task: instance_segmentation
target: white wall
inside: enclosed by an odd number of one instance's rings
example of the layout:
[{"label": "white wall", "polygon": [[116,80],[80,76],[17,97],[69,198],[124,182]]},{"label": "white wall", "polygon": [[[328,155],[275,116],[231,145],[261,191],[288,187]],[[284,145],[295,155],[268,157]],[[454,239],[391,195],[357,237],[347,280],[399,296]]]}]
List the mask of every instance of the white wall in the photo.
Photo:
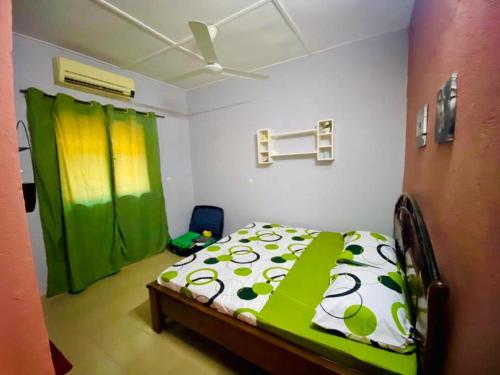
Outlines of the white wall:
[{"label": "white wall", "polygon": [[[269,81],[228,80],[190,91],[186,94],[189,112],[206,112],[190,117],[191,154],[196,203],[219,205],[225,209],[226,219],[225,231],[229,232],[252,221],[259,220],[330,230],[368,229],[391,233],[393,206],[402,189],[402,181],[406,111],[407,53],[407,32],[403,30],[342,46],[310,57],[275,66],[265,70],[271,77]],[[316,165],[314,159],[300,159],[280,160],[268,167],[256,167],[255,134],[258,128],[270,128],[277,132],[312,128],[317,120],[333,118],[336,124],[336,161],[330,165]],[[290,150],[300,146],[289,144]]]},{"label": "white wall", "polygon": [[[110,103],[120,107],[132,107],[142,111],[151,111],[135,103],[142,103],[186,113],[185,91],[128,71],[119,71],[119,73],[133,78],[136,83],[136,96],[133,103],[126,103],[63,88],[53,84],[52,57],[60,55],[112,71],[118,71],[114,67],[66,50],[14,33],[14,51],[13,55],[15,76],[14,81],[16,93],[16,109],[17,119],[26,121],[26,106],[23,94],[19,93],[20,89],[35,87],[49,94],[63,92],[83,100],[95,100],[104,104]],[[191,167],[188,118],[169,116],[164,119],[158,119],[158,129],[162,168],[162,176],[167,208],[167,213],[170,235],[177,236],[187,229],[194,200]],[[45,252],[38,206],[34,213],[28,213],[28,219],[34,256],[38,277],[40,292],[45,294],[47,273]],[[33,181],[32,170],[29,159],[29,155],[26,150],[22,155],[22,163],[24,181],[29,182]],[[20,137],[20,141],[24,143],[24,137]]]},{"label": "white wall", "polygon": [[[313,228],[335,230],[368,229],[391,233],[393,205],[402,188],[402,180],[406,109],[407,31],[399,31],[339,47],[310,57],[265,69],[272,78],[266,82],[231,79],[187,92],[187,105],[185,91],[131,72],[119,72],[136,79],[137,95],[133,103],[124,103],[55,86],[52,80],[52,57],[61,55],[113,71],[114,67],[52,45],[14,34],[14,62],[17,118],[26,120],[25,98],[17,90],[34,86],[50,94],[64,92],[79,98],[149,111],[136,103],[144,103],[181,112],[199,113],[188,118],[171,116],[158,120],[163,180],[171,236],[177,235],[186,230],[193,204],[214,204],[225,208],[227,233],[254,220],[277,222]],[[256,129],[268,127],[277,132],[312,128],[318,119],[334,118],[336,125],[336,161],[330,165],[319,165],[311,158],[279,160],[269,167],[261,168],[256,165],[255,146]],[[46,275],[45,253],[38,210],[28,215],[33,249],[41,294],[46,291]],[[26,181],[32,181],[32,170],[26,152],[21,156]],[[311,140],[293,140],[285,144],[290,150],[312,146]]]}]

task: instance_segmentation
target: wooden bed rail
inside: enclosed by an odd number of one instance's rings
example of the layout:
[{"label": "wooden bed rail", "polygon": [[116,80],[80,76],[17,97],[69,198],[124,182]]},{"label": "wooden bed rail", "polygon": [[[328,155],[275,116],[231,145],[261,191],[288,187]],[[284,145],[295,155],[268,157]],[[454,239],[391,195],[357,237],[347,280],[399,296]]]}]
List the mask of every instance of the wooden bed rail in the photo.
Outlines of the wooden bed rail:
[{"label": "wooden bed rail", "polygon": [[[208,307],[160,285],[155,280],[147,285],[150,297],[152,324],[155,332],[160,333],[164,327],[164,320],[168,314],[169,318],[190,329],[210,339],[230,351],[274,374],[361,374],[362,372],[344,367],[315,353],[297,346],[283,339],[224,314],[219,313],[215,309]],[[366,368],[367,372],[378,371],[374,368]]]},{"label": "wooden bed rail", "polygon": [[[149,290],[152,324],[154,332],[160,333],[165,326],[166,316],[208,338],[249,361],[274,374],[331,374],[388,373],[381,369],[360,361],[354,369],[328,359],[319,354],[295,345],[284,339],[215,310],[160,285],[155,280],[147,285]],[[403,193],[396,203],[394,214],[394,234],[398,254],[404,267],[407,281],[412,322],[415,327],[414,336],[416,340],[420,374],[435,374],[440,372],[442,366],[445,341],[446,302],[449,294],[448,288],[440,279],[430,239],[421,213],[414,199]]]}]

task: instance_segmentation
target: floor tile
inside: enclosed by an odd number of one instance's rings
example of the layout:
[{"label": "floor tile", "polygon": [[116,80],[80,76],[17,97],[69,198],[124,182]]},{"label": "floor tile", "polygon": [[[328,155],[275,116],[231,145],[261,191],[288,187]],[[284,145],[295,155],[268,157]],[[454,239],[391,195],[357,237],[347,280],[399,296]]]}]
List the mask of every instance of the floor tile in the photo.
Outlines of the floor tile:
[{"label": "floor tile", "polygon": [[103,356],[93,361],[86,362],[81,365],[77,364],[70,373],[69,375],[123,375],[124,371],[114,362],[109,358],[104,355]]},{"label": "floor tile", "polygon": [[71,375],[107,375],[124,374],[133,375],[184,374],[211,375],[234,374],[259,374],[263,372],[237,356],[198,334],[173,322],[168,322],[167,328],[160,334],[156,334],[151,328],[148,294],[146,284],[155,279],[161,271],[181,258],[169,253],[162,253],[123,268],[119,273],[98,281],[79,294],[64,294],[49,298],[42,299],[47,327],[51,339],[74,366]]}]

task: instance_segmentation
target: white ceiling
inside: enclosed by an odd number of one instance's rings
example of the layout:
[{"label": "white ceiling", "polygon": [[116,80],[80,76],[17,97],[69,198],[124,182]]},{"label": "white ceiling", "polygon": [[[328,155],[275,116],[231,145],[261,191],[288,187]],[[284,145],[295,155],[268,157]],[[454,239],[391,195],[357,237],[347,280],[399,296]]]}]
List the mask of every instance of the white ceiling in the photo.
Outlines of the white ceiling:
[{"label": "white ceiling", "polygon": [[[338,45],[408,27],[414,0],[198,0],[14,0],[13,4],[14,12],[14,31],[70,49],[118,66],[167,82],[170,78],[204,66],[193,40],[187,22],[192,19],[218,25],[219,31],[214,43],[219,60],[223,66],[250,71],[321,51]],[[178,87],[191,88],[221,79],[226,77],[207,74],[174,83]]]}]

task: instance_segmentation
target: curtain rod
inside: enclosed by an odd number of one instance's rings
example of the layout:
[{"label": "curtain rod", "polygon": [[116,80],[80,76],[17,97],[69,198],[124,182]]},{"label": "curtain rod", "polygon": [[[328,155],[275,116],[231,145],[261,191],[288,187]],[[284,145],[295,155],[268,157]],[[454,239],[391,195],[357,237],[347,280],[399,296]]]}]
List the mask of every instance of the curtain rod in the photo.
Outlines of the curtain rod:
[{"label": "curtain rod", "polygon": [[[79,103],[86,104],[90,104],[90,102],[79,100],[75,98],[74,97],[74,101]],[[57,96],[44,93],[43,94],[44,96],[52,98],[57,98],[55,97]],[[153,112],[154,116],[158,118],[165,118],[165,116],[157,114]],[[127,109],[123,108],[114,107],[115,110],[122,111],[127,111]],[[140,111],[136,111],[137,114],[146,115],[148,115],[148,113]],[[26,89],[22,89],[21,88],[20,93],[25,94],[29,91]]]}]

